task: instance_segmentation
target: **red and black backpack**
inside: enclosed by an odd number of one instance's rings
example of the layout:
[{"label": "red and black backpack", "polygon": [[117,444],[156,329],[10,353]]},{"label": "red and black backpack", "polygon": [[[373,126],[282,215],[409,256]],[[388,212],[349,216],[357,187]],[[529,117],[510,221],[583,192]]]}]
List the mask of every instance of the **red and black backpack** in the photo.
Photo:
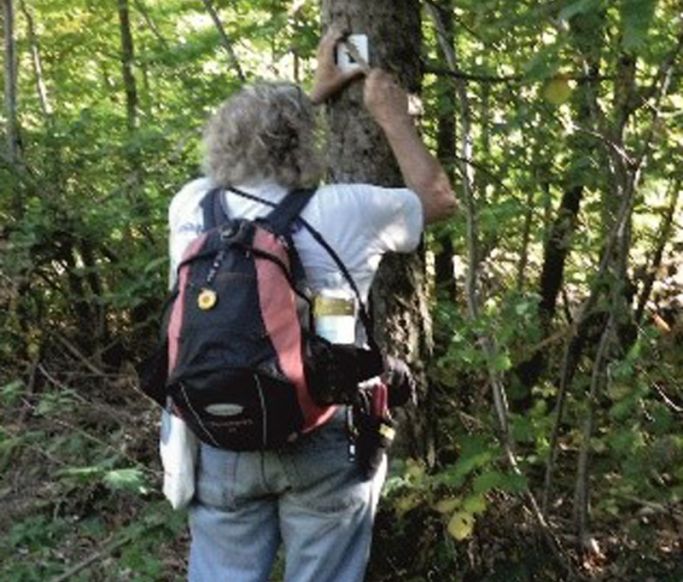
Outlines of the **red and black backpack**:
[{"label": "red and black backpack", "polygon": [[[316,191],[306,190],[290,191],[278,205],[232,188],[231,192],[275,207],[268,215],[254,220],[228,217],[223,189],[211,190],[203,199],[204,231],[187,248],[178,269],[176,285],[169,302],[161,345],[155,356],[141,367],[141,386],[148,395],[183,418],[201,440],[213,446],[235,450],[274,449],[323,424],[334,413],[334,404],[354,402],[359,382],[383,373],[382,357],[372,337],[370,321],[355,284],[345,266],[318,232],[299,216]],[[291,234],[295,222],[309,230],[317,242],[325,248],[356,294],[360,317],[368,335],[369,348],[334,345],[314,334],[310,293]]]}]

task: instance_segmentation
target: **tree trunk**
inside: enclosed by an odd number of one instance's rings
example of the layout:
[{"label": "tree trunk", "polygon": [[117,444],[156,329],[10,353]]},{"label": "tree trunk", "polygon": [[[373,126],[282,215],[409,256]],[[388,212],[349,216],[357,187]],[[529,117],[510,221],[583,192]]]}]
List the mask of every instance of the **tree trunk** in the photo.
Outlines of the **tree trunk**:
[{"label": "tree trunk", "polygon": [[[397,353],[408,360],[424,386],[425,372],[424,363],[431,351],[431,327],[427,298],[423,253],[421,251],[410,256],[386,256],[376,279],[372,294],[374,320],[382,323],[376,330],[378,341],[386,346],[389,352]],[[370,65],[390,71],[409,92],[416,93],[421,89],[421,71],[419,53],[421,38],[420,8],[418,3],[410,0],[377,0],[370,3],[359,0],[322,0],[322,16],[324,27],[338,21],[348,27],[352,33],[363,33],[368,36]],[[389,187],[403,186],[401,174],[384,135],[362,106],[362,83],[356,83],[328,104],[329,140],[329,169],[331,182],[366,182]],[[408,452],[421,456],[425,454],[424,420],[413,419],[403,425],[410,430]]]},{"label": "tree trunk", "polygon": [[[455,79],[449,76],[439,76],[436,81],[437,103],[437,157],[444,166],[453,184],[456,154]],[[439,238],[441,248],[435,259],[435,281],[437,290],[450,300],[455,301],[457,289],[453,271],[453,243],[450,233],[446,233]],[[445,41],[452,46],[454,41],[453,0],[442,0],[442,19],[447,37]],[[446,59],[441,48],[439,58]]]},{"label": "tree trunk", "polygon": [[[14,35],[14,12],[12,0],[3,0],[2,6],[4,39],[4,99],[6,123],[7,157],[7,163],[17,172],[22,169],[22,148],[17,107],[17,64],[16,47]],[[13,188],[12,207],[13,216],[18,220],[23,216],[24,207],[20,188]]]},{"label": "tree trunk", "polygon": [[17,80],[16,51],[14,35],[14,13],[12,0],[3,0],[4,59],[4,88],[5,98],[7,151],[10,163],[15,163],[19,161],[21,148],[20,144],[19,129],[17,114]]},{"label": "tree trunk", "polygon": [[119,23],[121,42],[121,59],[122,73],[126,98],[127,125],[131,131],[137,127],[137,119],[138,97],[135,77],[133,72],[134,52],[134,48],[133,39],[130,27],[129,8],[128,0],[118,0],[118,7]]}]

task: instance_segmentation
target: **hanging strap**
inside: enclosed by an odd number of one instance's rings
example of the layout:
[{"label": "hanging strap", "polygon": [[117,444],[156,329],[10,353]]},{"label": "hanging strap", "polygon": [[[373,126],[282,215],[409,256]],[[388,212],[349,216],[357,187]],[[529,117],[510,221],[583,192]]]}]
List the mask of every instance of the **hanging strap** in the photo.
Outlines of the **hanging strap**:
[{"label": "hanging strap", "polygon": [[222,188],[214,188],[207,193],[202,199],[200,204],[203,214],[203,227],[202,231],[205,232],[222,224],[229,220],[229,215],[226,208],[223,203],[222,198]]},{"label": "hanging strap", "polygon": [[[301,216],[295,215],[293,220],[290,220],[288,224],[295,222],[299,222],[306,228],[317,243],[320,244],[329,255],[350,286],[358,301],[360,318],[365,328],[367,338],[371,348],[379,351],[372,332],[372,324],[367,309],[356,284],[346,266],[334,250],[317,230]],[[251,194],[242,191],[230,186],[229,190],[241,196],[266,205],[275,208],[269,216],[277,211],[278,204]],[[303,208],[315,191],[316,190],[312,190],[308,199],[301,208]],[[296,192],[292,192],[284,199],[282,203]],[[300,193],[303,191],[295,191]]]}]

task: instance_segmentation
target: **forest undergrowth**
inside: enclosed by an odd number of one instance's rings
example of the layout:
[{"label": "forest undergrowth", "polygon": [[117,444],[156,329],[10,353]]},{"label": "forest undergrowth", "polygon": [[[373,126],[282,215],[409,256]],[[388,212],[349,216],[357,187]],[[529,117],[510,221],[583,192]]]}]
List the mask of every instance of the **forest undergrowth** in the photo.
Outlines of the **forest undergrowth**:
[{"label": "forest undergrowth", "polygon": [[[0,532],[0,579],[9,581],[78,580],[181,580],[185,575],[189,540],[185,511],[174,512],[160,495],[161,471],[157,453],[158,409],[137,391],[134,373],[101,369],[67,342],[55,342],[22,368],[16,361],[15,380],[0,388],[2,411],[0,435]],[[472,417],[454,407],[451,412],[461,437],[441,435],[451,443],[442,447],[440,466],[430,471],[417,459],[395,457],[379,510],[368,580],[380,582],[485,580],[489,581],[568,580],[571,576],[551,553],[542,531],[518,494],[525,484],[505,470],[498,447]],[[595,474],[592,538],[596,550],[587,558],[579,556],[567,499],[558,498],[550,521],[576,576],[598,580],[679,581],[683,575],[681,552],[683,508],[679,502],[657,501],[613,489],[615,475]],[[570,439],[561,446],[568,453],[558,470],[559,489],[569,490],[573,467]],[[525,467],[525,479],[540,483],[543,471],[532,461]],[[678,469],[672,465],[656,478],[668,481],[666,471]],[[452,513],[460,508],[460,521],[454,526]]]},{"label": "forest undergrowth", "polygon": [[[409,361],[420,381],[420,406],[408,410],[382,499],[368,577],[369,582],[605,580],[644,582],[681,582],[683,573],[683,17],[677,0],[512,2],[505,0],[422,1],[122,0],[113,3],[67,0],[4,0],[0,183],[0,581],[158,581],[184,579],[189,539],[184,512],[173,512],[161,496],[161,469],[157,454],[159,411],[138,391],[134,367],[152,349],[167,281],[167,210],[173,194],[201,172],[201,128],[212,111],[246,81],[284,79],[310,89],[321,30],[336,19],[369,36],[374,60],[415,93],[414,122],[452,180],[460,211],[427,231],[419,251],[406,259],[389,258],[374,287],[379,331],[391,351]],[[401,181],[388,149],[346,139],[350,127],[363,137],[379,131],[361,109],[361,80],[320,109],[320,148],[331,172],[391,186]]]}]

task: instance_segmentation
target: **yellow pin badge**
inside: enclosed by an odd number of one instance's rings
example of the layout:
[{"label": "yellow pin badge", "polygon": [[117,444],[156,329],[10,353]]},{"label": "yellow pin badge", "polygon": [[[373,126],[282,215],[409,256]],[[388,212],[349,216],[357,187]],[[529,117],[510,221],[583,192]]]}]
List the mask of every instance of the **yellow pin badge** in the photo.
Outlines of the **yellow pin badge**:
[{"label": "yellow pin badge", "polygon": [[209,310],[213,308],[216,304],[218,299],[216,292],[210,289],[203,288],[200,292],[198,296],[198,305],[199,309],[204,310]]}]

